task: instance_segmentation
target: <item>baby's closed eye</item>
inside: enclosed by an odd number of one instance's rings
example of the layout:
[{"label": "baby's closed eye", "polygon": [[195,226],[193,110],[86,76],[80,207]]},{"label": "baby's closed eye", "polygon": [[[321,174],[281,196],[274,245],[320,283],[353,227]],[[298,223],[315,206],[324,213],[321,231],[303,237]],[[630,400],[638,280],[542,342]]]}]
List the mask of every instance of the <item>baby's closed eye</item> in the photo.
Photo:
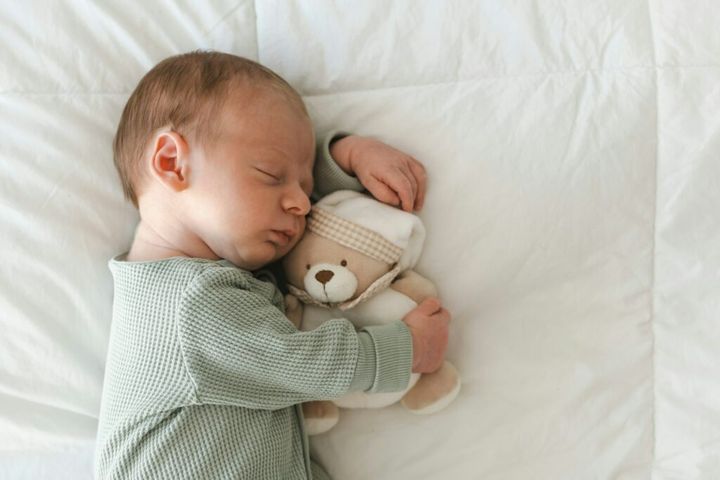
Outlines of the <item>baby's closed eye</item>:
[{"label": "baby's closed eye", "polygon": [[265,175],[275,179],[278,180],[280,179],[278,174],[275,174],[263,169],[256,167],[255,168],[256,170]]},{"label": "baby's closed eye", "polygon": [[274,183],[281,183],[283,180],[282,174],[278,173],[276,173],[263,169],[255,167],[255,169],[263,175],[263,177],[273,182]]}]

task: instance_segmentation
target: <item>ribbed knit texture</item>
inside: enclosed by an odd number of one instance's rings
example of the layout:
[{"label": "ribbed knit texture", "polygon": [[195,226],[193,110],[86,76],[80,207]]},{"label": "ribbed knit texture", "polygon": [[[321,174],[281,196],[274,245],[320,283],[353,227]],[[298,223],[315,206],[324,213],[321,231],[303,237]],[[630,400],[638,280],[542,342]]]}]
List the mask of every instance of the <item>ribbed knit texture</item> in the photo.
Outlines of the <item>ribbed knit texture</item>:
[{"label": "ribbed knit texture", "polygon": [[398,391],[408,386],[412,360],[412,340],[403,321],[358,331],[345,319],[330,320],[313,331],[299,332],[284,315],[283,297],[273,284],[261,280],[227,262],[178,257],[146,262],[126,262],[121,255],[108,263],[115,279],[115,300],[99,427],[96,471],[98,478],[198,479],[300,479],[324,477],[320,467],[311,463],[299,402],[333,398],[352,390]]},{"label": "ribbed knit texture", "polygon": [[349,175],[342,170],[333,159],[329,152],[330,144],[333,140],[338,140],[351,134],[343,131],[333,130],[324,135],[317,143],[317,150],[316,161],[314,169],[315,188],[313,198],[315,201],[335,191],[343,189],[352,190],[360,192],[364,190],[364,188],[357,178]]}]

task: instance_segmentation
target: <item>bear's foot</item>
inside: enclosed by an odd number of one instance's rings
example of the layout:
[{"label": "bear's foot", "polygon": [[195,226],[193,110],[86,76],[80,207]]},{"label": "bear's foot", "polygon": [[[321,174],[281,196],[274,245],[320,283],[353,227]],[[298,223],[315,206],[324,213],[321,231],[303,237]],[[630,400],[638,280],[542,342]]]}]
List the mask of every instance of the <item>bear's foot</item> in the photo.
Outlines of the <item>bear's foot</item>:
[{"label": "bear's foot", "polygon": [[406,409],[415,414],[430,414],[441,410],[451,403],[459,393],[460,387],[460,380],[458,372],[452,364],[445,361],[439,370],[429,374],[423,374],[414,386],[402,398],[401,403]]},{"label": "bear's foot", "polygon": [[316,435],[324,433],[331,429],[339,421],[339,409],[332,401],[310,401],[302,404],[303,414],[304,418],[305,430],[308,435]]}]

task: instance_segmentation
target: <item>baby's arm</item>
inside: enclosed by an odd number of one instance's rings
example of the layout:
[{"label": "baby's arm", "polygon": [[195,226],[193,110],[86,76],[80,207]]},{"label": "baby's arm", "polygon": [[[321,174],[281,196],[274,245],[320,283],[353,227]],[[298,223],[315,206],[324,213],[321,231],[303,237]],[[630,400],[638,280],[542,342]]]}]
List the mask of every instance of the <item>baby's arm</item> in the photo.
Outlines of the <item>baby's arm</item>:
[{"label": "baby's arm", "polygon": [[201,403],[235,405],[257,409],[276,409],[311,400],[335,398],[353,390],[376,392],[399,391],[407,387],[413,363],[413,340],[409,327],[399,320],[390,324],[367,328],[358,333],[347,319],[332,319],[313,331],[299,332],[278,307],[280,300],[266,285],[246,273],[213,266],[198,276],[186,290],[178,316],[180,347],[186,362],[188,373],[195,387],[196,400]]},{"label": "baby's arm", "polygon": [[331,145],[351,134],[341,131],[333,130],[322,136],[317,139],[317,148],[313,174],[314,178],[314,188],[312,198],[313,201],[317,201],[324,196],[339,190],[352,190],[361,192],[365,189],[356,177],[344,171],[338,162],[331,154]]},{"label": "baby's arm", "polygon": [[427,177],[424,166],[412,157],[377,140],[337,131],[332,131],[318,142],[318,154],[316,158],[314,175],[316,184],[313,198],[314,200],[340,189],[349,189],[361,192],[365,188],[378,200],[391,205],[401,207],[404,211],[420,210],[424,203]]}]

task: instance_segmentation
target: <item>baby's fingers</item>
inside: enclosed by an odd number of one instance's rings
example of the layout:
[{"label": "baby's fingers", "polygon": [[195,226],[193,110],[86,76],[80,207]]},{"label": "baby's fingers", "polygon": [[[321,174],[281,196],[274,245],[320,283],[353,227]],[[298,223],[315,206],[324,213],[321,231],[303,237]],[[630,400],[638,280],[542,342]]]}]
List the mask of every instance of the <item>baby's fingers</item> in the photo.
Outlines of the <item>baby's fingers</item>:
[{"label": "baby's fingers", "polygon": [[401,192],[401,197],[403,200],[403,210],[409,212],[413,211],[416,200],[418,186],[415,178],[412,173],[409,169],[400,169],[401,173],[406,180],[399,182],[406,187]]},{"label": "baby's fingers", "polygon": [[432,297],[427,297],[421,304],[416,307],[423,315],[431,316],[439,313],[443,310],[440,302],[438,298]]},{"label": "baby's fingers", "polygon": [[414,177],[407,168],[397,167],[382,180],[394,191],[401,201],[401,208],[408,212],[412,212],[415,199],[415,194],[417,187]]},{"label": "baby's fingers", "polygon": [[369,177],[364,184],[364,185],[373,196],[373,197],[382,202],[391,205],[396,206],[400,204],[400,200],[394,191],[381,181],[373,177]]},{"label": "baby's fingers", "polygon": [[450,313],[445,309],[441,308],[439,311],[432,315],[433,319],[439,321],[441,321],[446,324],[449,324],[451,317]]},{"label": "baby's fingers", "polygon": [[413,175],[417,183],[417,193],[415,197],[415,210],[420,211],[424,205],[427,180],[427,175],[425,169],[421,163],[416,160],[411,158],[409,162],[409,165]]}]

